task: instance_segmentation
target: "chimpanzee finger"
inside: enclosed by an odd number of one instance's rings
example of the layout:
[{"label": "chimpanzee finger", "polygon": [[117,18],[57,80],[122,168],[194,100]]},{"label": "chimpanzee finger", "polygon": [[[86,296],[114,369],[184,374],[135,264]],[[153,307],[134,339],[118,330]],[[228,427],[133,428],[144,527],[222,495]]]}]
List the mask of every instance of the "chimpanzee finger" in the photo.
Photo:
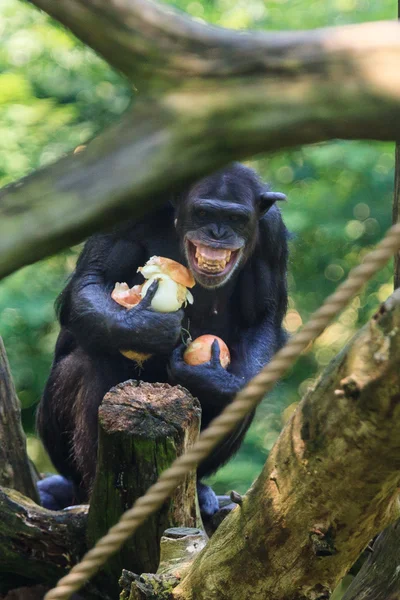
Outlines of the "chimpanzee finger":
[{"label": "chimpanzee finger", "polygon": [[214,366],[219,366],[221,365],[220,360],[220,347],[217,339],[215,339],[212,344],[211,349],[211,364]]},{"label": "chimpanzee finger", "polygon": [[154,280],[149,287],[146,292],[146,294],[138,306],[143,309],[145,309],[149,308],[158,288],[159,282],[158,280]]}]

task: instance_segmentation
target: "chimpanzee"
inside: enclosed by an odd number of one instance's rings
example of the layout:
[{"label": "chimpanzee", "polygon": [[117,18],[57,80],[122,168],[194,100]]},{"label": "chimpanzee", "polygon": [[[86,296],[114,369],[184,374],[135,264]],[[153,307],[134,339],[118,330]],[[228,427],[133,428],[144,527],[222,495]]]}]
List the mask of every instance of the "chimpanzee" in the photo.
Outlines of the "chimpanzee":
[{"label": "chimpanzee", "polygon": [[[103,397],[112,386],[131,378],[137,378],[137,365],[119,352],[129,349],[153,355],[143,365],[139,378],[148,382],[168,382],[185,386],[202,404],[202,429],[231,402],[236,392],[266,364],[286,340],[282,322],[287,304],[286,272],[287,266],[287,231],[275,202],[286,198],[283,194],[271,192],[251,168],[236,163],[205,178],[140,222],[129,222],[109,232],[95,235],[88,240],[78,261],[76,269],[58,301],[61,330],[57,341],[53,365],[38,412],[38,430],[58,472],[74,483],[75,501],[87,501],[95,471],[97,444],[97,412]],[[127,310],[110,297],[116,281],[132,286],[144,282],[137,270],[153,255],[168,257],[186,265],[196,280],[193,305],[173,313],[160,313],[152,310],[150,304],[159,284],[153,283],[143,300],[134,308]],[[215,334],[224,340],[230,349],[231,363],[227,371],[220,365],[218,344],[214,341],[211,362],[198,366],[188,366],[183,360],[182,328],[188,329],[193,339],[204,334]],[[236,452],[252,419],[251,414],[198,468],[198,478],[212,474]],[[52,489],[52,477],[39,483],[44,504],[52,508],[69,504],[72,500],[68,495],[60,502],[59,477],[56,491]],[[203,514],[212,515],[218,508],[217,498],[209,487],[199,483],[199,500]],[[70,489],[64,479],[65,490]]]}]

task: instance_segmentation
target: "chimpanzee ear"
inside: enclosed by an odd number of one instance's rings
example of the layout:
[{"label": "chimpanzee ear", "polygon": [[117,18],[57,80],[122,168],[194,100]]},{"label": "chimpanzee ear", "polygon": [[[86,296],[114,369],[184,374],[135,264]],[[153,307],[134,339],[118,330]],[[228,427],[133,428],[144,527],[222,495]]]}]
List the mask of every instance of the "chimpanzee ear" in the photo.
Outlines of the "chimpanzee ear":
[{"label": "chimpanzee ear", "polygon": [[260,217],[264,216],[273,205],[278,201],[286,201],[286,195],[282,193],[269,191],[265,191],[260,194],[259,199],[259,203]]}]

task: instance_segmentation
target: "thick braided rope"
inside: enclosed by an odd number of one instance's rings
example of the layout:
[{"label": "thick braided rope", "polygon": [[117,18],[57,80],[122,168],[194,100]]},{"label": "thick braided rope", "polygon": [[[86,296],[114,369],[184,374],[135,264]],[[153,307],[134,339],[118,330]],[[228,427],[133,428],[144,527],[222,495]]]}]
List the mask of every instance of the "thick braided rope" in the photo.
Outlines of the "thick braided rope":
[{"label": "thick braided rope", "polygon": [[352,270],[348,277],[312,316],[308,323],[276,354],[269,364],[236,395],[235,399],[201,434],[198,440],[188,452],[176,459],[170,468],[163,472],[156,483],[149,488],[145,495],[139,498],[131,508],[123,514],[119,522],[109,530],[70,572],[58,582],[57,586],[46,594],[44,600],[67,600],[74,592],[78,590],[103,566],[109,557],[120,549],[123,544],[151,514],[157,510],[190,471],[194,470],[201,461],[205,459],[221,439],[233,430],[238,423],[260,402],[265,394],[295,361],[304,349],[317,338],[334,317],[343,309],[348,302],[360,289],[391,257],[400,247],[400,223],[391,228],[376,248],[365,256],[363,263]]}]

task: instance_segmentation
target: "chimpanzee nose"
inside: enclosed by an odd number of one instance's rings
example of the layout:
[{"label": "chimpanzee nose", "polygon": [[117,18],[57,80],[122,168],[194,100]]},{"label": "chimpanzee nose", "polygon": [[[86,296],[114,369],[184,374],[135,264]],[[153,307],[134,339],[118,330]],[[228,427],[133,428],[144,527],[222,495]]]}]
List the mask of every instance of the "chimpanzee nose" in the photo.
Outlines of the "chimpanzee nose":
[{"label": "chimpanzee nose", "polygon": [[208,231],[209,235],[215,239],[220,240],[224,238],[226,234],[225,228],[221,225],[217,224],[213,224],[209,226]]}]

